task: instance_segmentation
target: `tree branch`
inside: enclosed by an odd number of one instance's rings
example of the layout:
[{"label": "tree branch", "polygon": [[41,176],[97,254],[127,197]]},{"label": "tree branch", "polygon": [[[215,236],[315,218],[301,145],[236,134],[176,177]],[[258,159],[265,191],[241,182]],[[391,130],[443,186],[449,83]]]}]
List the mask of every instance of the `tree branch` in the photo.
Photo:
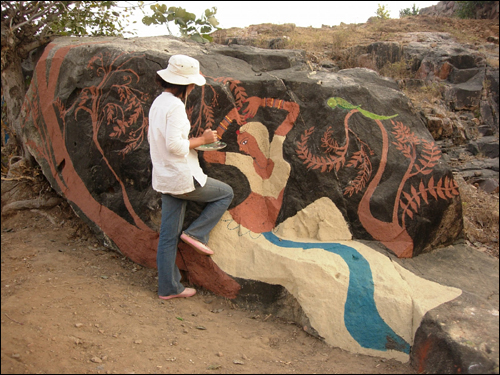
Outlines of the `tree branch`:
[{"label": "tree branch", "polygon": [[[47,10],[42,10],[42,11],[34,15],[27,20],[23,22],[12,27],[12,23],[11,25],[11,31],[15,31],[16,29],[20,28],[25,25],[29,23],[32,23],[35,19],[40,17],[47,13],[50,9],[50,8],[45,9]],[[12,22],[12,18],[11,21]]]},{"label": "tree branch", "polygon": [[42,37],[32,42],[22,46],[19,49],[19,55],[24,57],[25,56],[30,52],[35,49],[43,45],[50,43],[54,38],[54,36],[42,36]]},{"label": "tree branch", "polygon": [[[64,2],[60,1],[62,2],[53,2],[54,4],[28,18],[29,19],[13,27],[11,18],[11,30],[13,31],[29,23],[33,23],[34,20],[43,16],[44,15],[48,16],[51,11],[55,10],[55,17],[62,15],[64,13],[68,12],[68,5],[74,4],[74,1],[68,1]],[[23,12],[24,15],[36,12],[40,7],[39,2],[34,9],[27,12]],[[60,3],[65,9],[64,11],[58,10],[56,6],[56,3]],[[21,2],[22,7],[23,2]]]}]

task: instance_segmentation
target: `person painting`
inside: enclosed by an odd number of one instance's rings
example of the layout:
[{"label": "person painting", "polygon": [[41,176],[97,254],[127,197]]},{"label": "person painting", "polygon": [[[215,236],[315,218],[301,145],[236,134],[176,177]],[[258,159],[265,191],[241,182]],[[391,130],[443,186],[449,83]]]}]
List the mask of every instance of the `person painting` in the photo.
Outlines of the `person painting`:
[{"label": "person painting", "polygon": [[[170,58],[167,68],[157,71],[157,82],[164,90],[153,102],[149,112],[149,125],[148,138],[152,163],[152,188],[161,193],[162,203],[162,215],[157,254],[158,282],[158,294],[160,299],[183,298],[194,296],[196,289],[186,288],[182,285],[180,272],[175,262],[179,237],[200,254],[209,255],[215,254],[207,245],[210,232],[218,222],[233,200],[233,190],[229,185],[207,176],[200,167],[196,147],[217,141],[217,133],[207,128],[200,137],[188,138],[191,126],[185,108],[185,101],[195,85],[202,86],[207,82],[200,73],[198,60],[184,55],[175,55]],[[199,217],[182,233],[187,200],[207,203]]]}]

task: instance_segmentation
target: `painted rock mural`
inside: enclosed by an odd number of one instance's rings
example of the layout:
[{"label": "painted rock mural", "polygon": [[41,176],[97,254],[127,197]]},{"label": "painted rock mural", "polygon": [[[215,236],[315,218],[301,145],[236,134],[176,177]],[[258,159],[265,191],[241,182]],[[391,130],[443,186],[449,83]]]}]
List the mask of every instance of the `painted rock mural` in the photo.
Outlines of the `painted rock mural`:
[{"label": "painted rock mural", "polygon": [[[420,118],[411,112],[408,101],[394,82],[366,69],[352,69],[333,73],[309,72],[300,51],[271,51],[252,48],[203,46],[168,37],[125,39],[113,38],[61,38],[47,46],[38,63],[24,106],[24,134],[31,151],[52,185],[108,244],[139,264],[155,268],[161,197],[151,189],[151,165],[147,140],[149,106],[161,90],[154,82],[155,72],[166,67],[170,55],[182,53],[197,58],[208,84],[196,88],[185,103],[195,137],[211,127],[228,146],[220,151],[200,152],[200,161],[207,174],[232,185],[236,197],[212,234],[209,244],[217,253],[211,258],[202,256],[180,243],[177,262],[192,283],[233,299],[241,289],[234,277],[282,285],[297,298],[312,325],[329,344],[357,352],[407,360],[415,332],[426,311],[460,295],[460,291],[421,279],[395,264],[388,255],[408,258],[454,241],[462,230],[461,207],[457,186],[439,150]],[[195,216],[200,208],[194,204],[188,209],[187,222]],[[367,240],[383,251],[377,251],[365,244]]]}]

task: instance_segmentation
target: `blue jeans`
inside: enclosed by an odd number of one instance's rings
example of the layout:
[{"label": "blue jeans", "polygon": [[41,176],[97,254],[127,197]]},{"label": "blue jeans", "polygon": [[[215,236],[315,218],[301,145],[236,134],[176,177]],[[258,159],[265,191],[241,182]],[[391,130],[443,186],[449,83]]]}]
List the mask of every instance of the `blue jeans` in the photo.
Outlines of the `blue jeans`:
[{"label": "blue jeans", "polygon": [[229,206],[233,198],[233,190],[229,185],[209,177],[204,187],[195,182],[195,190],[185,194],[178,195],[162,194],[162,216],[157,255],[158,281],[158,296],[165,296],[180,294],[185,288],[180,282],[181,276],[176,263],[177,248],[184,221],[187,200],[207,203],[201,214],[185,231],[186,234],[205,244],[208,242],[210,232],[215,226]]}]

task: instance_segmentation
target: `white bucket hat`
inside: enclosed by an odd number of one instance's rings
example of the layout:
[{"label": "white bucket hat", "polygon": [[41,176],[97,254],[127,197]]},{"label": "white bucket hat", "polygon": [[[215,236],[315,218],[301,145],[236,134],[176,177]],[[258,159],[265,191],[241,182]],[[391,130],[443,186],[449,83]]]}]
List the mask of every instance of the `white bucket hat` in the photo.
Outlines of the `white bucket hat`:
[{"label": "white bucket hat", "polygon": [[195,84],[202,87],[206,82],[206,80],[200,73],[199,62],[195,59],[185,55],[174,55],[170,57],[167,68],[156,72],[165,81],[173,84],[184,85]]}]

